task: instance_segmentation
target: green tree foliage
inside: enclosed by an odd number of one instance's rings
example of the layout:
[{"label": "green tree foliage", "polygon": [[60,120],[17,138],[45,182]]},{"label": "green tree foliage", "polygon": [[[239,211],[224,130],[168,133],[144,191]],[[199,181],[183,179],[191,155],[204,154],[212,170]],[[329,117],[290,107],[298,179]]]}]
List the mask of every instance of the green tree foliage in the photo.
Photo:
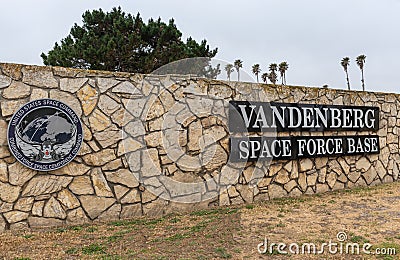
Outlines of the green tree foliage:
[{"label": "green tree foliage", "polygon": [[268,74],[268,78],[275,86],[277,79],[277,72],[276,74],[278,67],[279,66],[275,63],[273,63],[269,65],[269,69],[270,73]]},{"label": "green tree foliage", "polygon": [[261,76],[262,81],[265,83],[267,83],[267,81],[269,77],[269,73],[263,73]]},{"label": "green tree foliage", "polygon": [[150,73],[164,65],[182,59],[196,57],[206,57],[207,64],[202,64],[204,73],[218,73],[219,67],[215,69],[209,67],[208,61],[217,54],[217,49],[211,50],[205,39],[200,44],[190,37],[184,42],[181,38],[182,34],[177,28],[172,18],[168,23],[163,23],[160,18],[156,20],[150,19],[147,24],[142,19],[139,14],[135,16],[123,12],[119,6],[106,13],[101,10],[86,11],[82,16],[83,20],[83,26],[75,24],[66,38],[62,39],[60,44],[56,43],[53,49],[46,54],[42,52],[41,56],[45,65],[90,69],[130,72],[135,73]]}]

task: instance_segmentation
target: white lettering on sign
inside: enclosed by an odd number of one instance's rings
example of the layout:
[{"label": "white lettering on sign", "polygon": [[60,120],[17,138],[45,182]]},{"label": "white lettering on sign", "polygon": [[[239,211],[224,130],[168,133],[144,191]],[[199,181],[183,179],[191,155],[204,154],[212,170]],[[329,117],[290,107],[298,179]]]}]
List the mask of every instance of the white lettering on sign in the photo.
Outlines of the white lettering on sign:
[{"label": "white lettering on sign", "polygon": [[291,159],[313,157],[348,155],[371,154],[379,153],[379,136],[341,136],[303,137],[299,136],[287,137],[258,137],[236,138],[231,138],[231,157],[232,161],[254,161],[270,159]]},{"label": "white lettering on sign", "polygon": [[[268,131],[274,130],[279,131],[308,130],[312,129],[316,131],[331,130],[377,130],[378,126],[378,114],[379,108],[375,107],[328,106],[307,104],[266,103],[258,102],[231,101],[230,115],[230,130],[234,132],[242,132],[246,129],[251,132]],[[237,128],[244,123],[244,129]],[[235,117],[235,113],[239,115]],[[238,122],[239,119],[243,122]]]}]

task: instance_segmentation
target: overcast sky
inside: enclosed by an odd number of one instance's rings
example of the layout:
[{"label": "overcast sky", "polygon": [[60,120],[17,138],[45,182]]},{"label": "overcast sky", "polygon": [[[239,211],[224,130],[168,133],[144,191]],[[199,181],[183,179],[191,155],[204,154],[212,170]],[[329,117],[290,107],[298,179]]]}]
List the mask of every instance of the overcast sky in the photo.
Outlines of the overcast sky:
[{"label": "overcast sky", "polygon": [[165,21],[174,18],[178,28],[182,31],[185,39],[190,36],[199,41],[205,38],[211,46],[219,49],[216,58],[230,62],[240,58],[243,62],[243,69],[250,72],[253,63],[260,63],[263,70],[267,70],[268,64],[288,61],[287,83],[291,85],[321,86],[327,83],[331,88],[346,89],[345,75],[340,63],[341,58],[348,56],[352,59],[349,70],[352,89],[361,90],[360,72],[353,59],[360,54],[366,54],[365,77],[367,90],[400,93],[399,75],[400,61],[400,36],[399,32],[400,22],[400,0],[251,0],[242,1],[236,0],[133,0],[119,1],[99,0],[93,1],[71,0],[60,1],[54,0],[18,0],[8,1],[2,0],[0,14],[0,62],[9,62],[42,65],[41,52],[48,52],[56,42],[67,36],[74,22],[81,24],[83,11],[101,8],[108,12],[113,6],[121,6],[124,11],[135,14],[139,11],[144,20],[161,17]]}]

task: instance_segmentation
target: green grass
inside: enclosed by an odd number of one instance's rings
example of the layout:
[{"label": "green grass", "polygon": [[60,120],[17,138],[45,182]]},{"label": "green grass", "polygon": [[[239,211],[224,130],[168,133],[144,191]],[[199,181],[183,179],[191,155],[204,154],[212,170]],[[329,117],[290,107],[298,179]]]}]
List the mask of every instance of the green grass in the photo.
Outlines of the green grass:
[{"label": "green grass", "polygon": [[273,247],[272,250],[272,251],[271,253],[268,247],[268,250],[264,253],[262,254],[266,255],[284,255],[280,253],[277,249],[278,248]]},{"label": "green grass", "polygon": [[248,209],[253,209],[254,207],[254,205],[253,204],[249,204],[245,206],[247,210]]},{"label": "green grass", "polygon": [[378,259],[389,260],[394,260],[393,256],[383,255],[378,255],[377,257]]},{"label": "green grass", "polygon": [[110,223],[109,225],[116,226],[131,226],[138,225],[142,225],[147,221],[144,219],[133,219],[135,220],[125,221],[115,221]]},{"label": "green grass", "polygon": [[372,191],[373,189],[370,187],[365,187],[362,186],[358,187],[354,187],[350,189],[345,189],[337,192],[340,193],[342,192],[349,193],[357,194],[362,193],[368,193]]},{"label": "green grass", "polygon": [[152,243],[158,243],[162,241],[162,239],[160,238],[154,238],[156,239],[152,239],[151,242]]},{"label": "green grass", "polygon": [[167,260],[168,258],[164,256],[155,256],[155,258],[153,259],[160,260]]},{"label": "green grass", "polygon": [[239,211],[237,210],[239,209],[223,208],[217,208],[215,209],[205,209],[197,211],[190,213],[191,216],[204,216],[208,215],[225,214],[233,214]]},{"label": "green grass", "polygon": [[123,226],[146,226],[151,228],[155,226],[154,225],[158,224],[162,222],[168,218],[168,216],[166,216],[156,219],[137,219],[126,221],[125,220],[119,221],[115,221],[110,223],[109,225],[114,226],[118,226],[116,227]]},{"label": "green grass", "polygon": [[167,241],[174,241],[181,240],[187,238],[191,237],[190,236],[190,235],[186,233],[182,234],[179,233],[175,234],[165,239]]},{"label": "green grass", "polygon": [[164,221],[165,220],[164,216],[163,218],[156,219],[145,221],[144,225],[149,226],[155,225]]},{"label": "green grass", "polygon": [[172,218],[168,221],[171,223],[177,223],[181,221],[178,217],[173,217],[175,218]]},{"label": "green grass", "polygon": [[219,247],[215,249],[215,254],[216,252],[218,256],[225,259],[229,259],[232,258],[232,255],[228,253],[226,249],[222,247]]},{"label": "green grass", "polygon": [[107,241],[111,243],[113,243],[122,238],[122,235],[113,235],[108,237],[107,236]]},{"label": "green grass", "polygon": [[116,255],[106,255],[108,256],[104,256],[100,259],[105,260],[119,260],[124,259],[120,256]]},{"label": "green grass", "polygon": [[365,238],[362,236],[352,236],[350,239],[351,242],[356,243],[360,243],[358,244],[365,243],[369,243],[369,240]]},{"label": "green grass", "polygon": [[75,231],[79,231],[83,230],[83,227],[81,226],[72,226],[68,229]]},{"label": "green grass", "polygon": [[21,236],[25,238],[25,239],[29,239],[35,236],[32,234],[28,234]]},{"label": "green grass", "polygon": [[286,209],[282,207],[281,207],[277,210],[280,212],[285,213],[289,213],[292,211],[290,209]]},{"label": "green grass", "polygon": [[104,254],[105,252],[105,247],[99,244],[95,243],[88,246],[83,247],[82,249],[82,253],[87,255],[100,254]]},{"label": "green grass", "polygon": [[281,222],[277,224],[276,227],[285,227],[286,225],[280,221]]},{"label": "green grass", "polygon": [[86,231],[92,233],[97,231],[99,229],[95,226],[91,226],[87,228]]},{"label": "green grass", "polygon": [[191,227],[190,230],[192,232],[199,232],[203,230],[207,227],[207,223],[206,222],[202,222],[196,225]]},{"label": "green grass", "polygon": [[110,236],[106,238],[108,243],[113,243],[119,240],[124,237],[125,234],[128,234],[132,232],[134,230],[130,227],[128,228],[127,228],[123,230],[121,230]]},{"label": "green grass", "polygon": [[76,254],[80,251],[79,250],[78,248],[70,248],[65,251],[67,255],[68,254]]},{"label": "green grass", "polygon": [[68,231],[68,229],[66,228],[57,228],[56,231],[58,233],[63,233]]}]

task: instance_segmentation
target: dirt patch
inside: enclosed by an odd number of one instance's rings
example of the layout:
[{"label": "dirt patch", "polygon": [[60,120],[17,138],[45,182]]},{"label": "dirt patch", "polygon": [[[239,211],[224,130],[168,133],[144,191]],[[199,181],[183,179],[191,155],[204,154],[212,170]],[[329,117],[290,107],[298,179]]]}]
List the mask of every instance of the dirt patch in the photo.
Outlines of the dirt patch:
[{"label": "dirt patch", "polygon": [[[360,188],[298,198],[288,198],[248,205],[238,208],[220,208],[198,211],[183,215],[177,214],[155,219],[141,219],[113,222],[105,224],[76,226],[54,229],[47,231],[10,231],[0,234],[0,256],[6,259],[230,259],[379,259],[399,259],[400,249],[400,182],[368,188]],[[282,254],[274,246],[272,253],[260,254],[257,250],[257,245],[268,239],[268,243],[297,243],[300,247],[308,243],[312,243],[320,247],[323,243],[338,242],[337,237],[338,232],[344,232],[348,238],[342,243],[372,244],[371,253],[377,248],[395,248],[397,255],[373,255],[329,254],[327,247],[323,255],[305,254]]]}]

